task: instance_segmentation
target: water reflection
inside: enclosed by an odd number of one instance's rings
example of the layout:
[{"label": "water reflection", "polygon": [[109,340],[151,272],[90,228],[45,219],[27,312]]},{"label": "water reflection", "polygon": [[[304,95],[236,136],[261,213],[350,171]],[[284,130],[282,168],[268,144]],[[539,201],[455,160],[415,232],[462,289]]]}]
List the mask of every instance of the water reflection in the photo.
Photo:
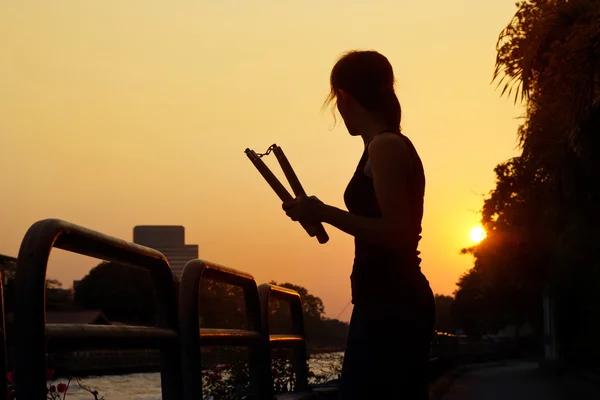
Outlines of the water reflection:
[{"label": "water reflection", "polygon": [[[105,400],[161,400],[160,374],[156,373],[143,373],[137,374],[114,376],[87,377],[82,380],[83,385],[97,391]],[[312,356],[309,362],[309,367],[316,375],[326,375],[328,379],[336,379],[340,369],[342,353],[326,353]],[[69,389],[67,398],[70,400],[90,400],[94,398],[90,393],[78,387],[76,380],[73,380]],[[57,384],[65,380],[59,380],[51,383]]]}]

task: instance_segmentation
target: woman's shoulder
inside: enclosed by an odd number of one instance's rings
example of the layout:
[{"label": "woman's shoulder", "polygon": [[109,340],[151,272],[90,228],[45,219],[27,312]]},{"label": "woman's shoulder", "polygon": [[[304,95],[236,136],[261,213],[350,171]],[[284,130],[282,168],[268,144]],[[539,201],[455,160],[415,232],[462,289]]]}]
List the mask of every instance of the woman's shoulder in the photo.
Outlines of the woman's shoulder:
[{"label": "woman's shoulder", "polygon": [[387,131],[378,134],[369,142],[367,150],[368,150],[369,157],[380,155],[385,157],[386,154],[393,154],[398,156],[398,153],[404,154],[408,154],[409,150],[409,147],[406,141],[408,139],[403,134],[391,131]]},{"label": "woman's shoulder", "polygon": [[389,132],[385,132],[378,135],[369,143],[368,152],[369,163],[368,168],[370,174],[374,170],[401,170],[408,173],[414,169],[414,164],[413,155],[406,137],[400,133]]}]

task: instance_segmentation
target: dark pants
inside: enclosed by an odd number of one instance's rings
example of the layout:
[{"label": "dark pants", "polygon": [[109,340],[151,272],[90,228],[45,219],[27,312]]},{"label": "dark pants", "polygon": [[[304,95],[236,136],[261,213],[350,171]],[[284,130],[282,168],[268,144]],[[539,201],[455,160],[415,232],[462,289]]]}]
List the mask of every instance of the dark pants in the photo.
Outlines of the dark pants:
[{"label": "dark pants", "polygon": [[410,400],[428,400],[428,384],[427,367],[434,326],[435,310],[433,294],[428,287],[426,293],[403,300],[401,304],[380,303],[355,305],[351,319],[346,350],[342,368],[340,400],[371,400],[387,399]]}]

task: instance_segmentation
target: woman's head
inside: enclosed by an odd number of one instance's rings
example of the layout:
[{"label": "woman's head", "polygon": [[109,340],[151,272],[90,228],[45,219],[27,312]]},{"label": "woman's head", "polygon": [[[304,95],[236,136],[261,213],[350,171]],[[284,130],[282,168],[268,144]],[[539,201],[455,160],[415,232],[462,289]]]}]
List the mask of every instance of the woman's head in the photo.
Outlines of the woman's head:
[{"label": "woman's head", "polygon": [[359,135],[366,118],[377,118],[385,124],[387,129],[400,131],[401,113],[401,108],[394,90],[395,79],[392,66],[386,57],[375,51],[351,51],[342,56],[337,62],[331,71],[330,82],[331,90],[325,104],[335,103],[351,135]]}]

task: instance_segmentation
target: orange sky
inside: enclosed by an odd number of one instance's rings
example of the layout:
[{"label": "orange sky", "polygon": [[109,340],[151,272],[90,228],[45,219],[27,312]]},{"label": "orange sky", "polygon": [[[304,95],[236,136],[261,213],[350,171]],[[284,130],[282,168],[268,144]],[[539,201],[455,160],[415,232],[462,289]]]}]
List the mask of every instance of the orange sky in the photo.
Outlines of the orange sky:
[{"label": "orange sky", "polygon": [[[101,2],[22,0],[0,4],[0,181],[3,188],[0,207],[0,254],[17,255],[21,239],[32,222],[52,216],[131,241],[133,226],[145,224],[185,225],[187,242],[200,245],[200,257],[252,273],[259,283],[272,280],[301,284],[324,300],[328,315],[335,318],[350,299],[349,277],[353,253],[351,238],[329,227],[330,242],[323,247],[285,216],[276,197],[244,155],[246,146],[262,151],[274,142],[282,146],[308,192],[331,204],[343,207],[342,195],[363,149],[361,139],[348,137],[341,122],[332,131],[333,117],[319,110],[328,90],[328,73],[340,54],[347,50],[373,48],[385,54],[394,65],[403,112],[403,129],[419,150],[425,166],[427,186],[422,245],[423,270],[437,293],[452,294],[457,278],[472,265],[471,257],[458,255],[461,248],[470,245],[469,230],[478,223],[483,196],[494,187],[494,165],[516,154],[516,131],[521,110],[491,85],[497,35],[515,12],[514,0],[421,1],[254,1],[234,0],[212,1],[105,0]],[[51,259],[49,275],[71,285],[99,261],[55,251]],[[348,319],[350,307],[340,317]]]}]

